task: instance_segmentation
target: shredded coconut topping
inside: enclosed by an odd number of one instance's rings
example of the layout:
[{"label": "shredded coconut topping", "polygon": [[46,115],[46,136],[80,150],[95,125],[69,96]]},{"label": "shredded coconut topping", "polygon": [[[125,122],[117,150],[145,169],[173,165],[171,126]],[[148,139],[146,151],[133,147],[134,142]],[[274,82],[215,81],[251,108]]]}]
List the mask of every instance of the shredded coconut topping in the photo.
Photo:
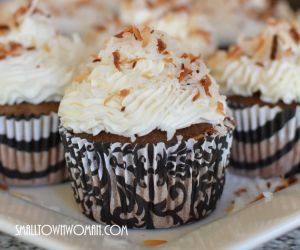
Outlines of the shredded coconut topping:
[{"label": "shredded coconut topping", "polygon": [[164,33],[145,27],[139,29],[135,27],[130,27],[112,37],[104,49],[100,51],[98,58],[102,59],[87,66],[89,73],[68,89],[61,105],[59,113],[61,117],[63,125],[76,133],[83,132],[96,135],[103,131],[132,138],[145,135],[156,129],[167,131],[168,139],[172,138],[177,129],[188,127],[194,124],[200,123],[223,124],[226,110],[225,98],[219,94],[218,86],[213,78],[209,74],[209,70],[197,55],[185,53],[174,40]]},{"label": "shredded coconut topping", "polygon": [[28,5],[21,6],[9,19],[6,24],[0,25],[0,104],[2,105],[6,104],[11,105],[19,103],[26,102],[37,104],[42,102],[51,101],[59,101],[63,94],[66,85],[70,83],[74,73],[79,63],[85,56],[83,52],[84,47],[78,36],[71,39],[65,37],[56,32],[50,17],[42,12],[36,7],[37,1],[29,1]]},{"label": "shredded coconut topping", "polygon": [[298,75],[300,59],[300,29],[297,24],[284,21],[278,21],[271,19],[263,31],[253,38],[248,39],[242,38],[238,41],[237,45],[232,46],[227,53],[221,52],[216,55],[209,63],[213,70],[213,74],[219,81],[227,94],[233,94],[245,96],[251,96],[255,93],[259,92],[263,100],[267,102],[275,103],[281,100],[287,103],[296,102],[300,102],[300,79]]}]

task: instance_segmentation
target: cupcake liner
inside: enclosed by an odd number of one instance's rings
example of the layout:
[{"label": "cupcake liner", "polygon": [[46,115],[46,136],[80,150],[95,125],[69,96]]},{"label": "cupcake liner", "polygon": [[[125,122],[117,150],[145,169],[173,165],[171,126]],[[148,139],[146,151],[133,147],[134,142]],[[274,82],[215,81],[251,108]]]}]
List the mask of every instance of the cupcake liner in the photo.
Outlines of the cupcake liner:
[{"label": "cupcake liner", "polygon": [[51,184],[61,182],[67,179],[67,171],[65,167],[64,152],[60,137],[58,130],[58,117],[56,113],[52,113],[48,115],[34,116],[10,116],[0,115],[0,182],[8,185],[25,186],[29,186]]},{"label": "cupcake liner", "polygon": [[300,171],[300,106],[293,108],[288,108],[284,109],[278,106],[274,107],[254,105],[250,107],[235,103],[231,101],[229,104],[237,126],[234,132],[234,137],[231,158],[231,165],[235,171],[239,174],[255,177],[261,177],[266,178],[282,176],[290,176]]},{"label": "cupcake liner", "polygon": [[229,160],[229,156],[232,139],[232,132],[225,135],[206,135],[201,139],[197,140],[193,139],[183,140],[179,138],[175,143],[140,144],[132,143],[115,143],[95,142],[80,138],[68,132],[65,128],[61,127],[60,132],[65,149],[66,160],[76,201],[85,215],[98,222],[102,222],[110,225],[114,224],[125,225],[131,228],[167,228],[185,224],[202,219],[212,212],[221,196],[225,180],[225,170]]}]

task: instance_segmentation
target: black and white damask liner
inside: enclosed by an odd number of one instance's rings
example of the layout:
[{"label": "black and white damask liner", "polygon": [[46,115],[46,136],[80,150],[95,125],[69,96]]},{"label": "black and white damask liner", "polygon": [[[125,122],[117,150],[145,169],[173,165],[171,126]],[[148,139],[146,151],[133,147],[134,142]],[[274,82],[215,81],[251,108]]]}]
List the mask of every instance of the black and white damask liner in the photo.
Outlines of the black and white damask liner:
[{"label": "black and white damask liner", "polygon": [[232,138],[231,132],[226,135],[208,135],[197,141],[193,139],[187,140],[179,140],[171,145],[162,143],[141,145],[133,143],[113,143],[91,142],[68,133],[64,128],[60,128],[67,164],[76,201],[85,215],[99,222],[110,224],[126,225],[130,228],[167,228],[182,225],[202,219],[212,212],[221,196],[225,180],[225,170],[228,163]]},{"label": "black and white damask liner", "polygon": [[237,126],[234,132],[234,138],[231,162],[231,165],[239,172],[247,175],[267,177],[280,176],[290,176],[295,174],[300,171],[300,106],[295,108],[283,109],[279,107],[260,106],[256,105],[252,107],[246,107],[232,103],[228,103],[231,110]]},{"label": "black and white damask liner", "polygon": [[[32,180],[44,178],[47,182],[47,176],[52,175],[58,177],[57,182],[60,182],[66,179],[66,174],[59,174],[64,172],[65,166],[65,162],[63,148],[58,129],[58,117],[56,113],[52,113],[48,115],[34,116],[23,117],[25,116],[10,116],[0,115],[0,180],[9,184],[12,182],[18,186],[18,179],[23,184],[28,183]],[[50,181],[55,183],[55,179]]]}]

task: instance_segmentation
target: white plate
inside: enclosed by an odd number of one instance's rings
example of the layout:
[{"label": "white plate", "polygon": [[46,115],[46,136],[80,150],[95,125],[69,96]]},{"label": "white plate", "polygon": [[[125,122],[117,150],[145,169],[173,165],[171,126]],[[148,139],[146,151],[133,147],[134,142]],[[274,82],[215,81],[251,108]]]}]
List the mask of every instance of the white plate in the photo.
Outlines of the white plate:
[{"label": "white plate", "polygon": [[[61,236],[57,235],[43,236],[17,236],[21,239],[47,249],[137,249],[148,248],[144,247],[144,240],[163,240],[168,241],[158,249],[248,249],[258,246],[295,228],[300,226],[300,182],[276,194],[271,198],[248,204],[263,191],[269,190],[266,182],[258,179],[253,180],[228,174],[224,194],[216,211],[206,219],[198,223],[173,229],[159,230],[128,230],[128,236],[119,237],[105,236]],[[27,188],[14,188],[6,192],[0,192],[0,230],[12,235],[16,234],[16,224],[36,224],[65,225],[78,224],[85,225],[94,223],[81,214],[74,200],[70,183],[49,187]],[[235,200],[234,210],[240,210],[229,214],[228,209],[232,200]],[[237,197],[234,192],[246,187],[247,192],[242,192],[241,197]],[[272,189],[280,183],[280,179],[272,180]],[[265,194],[269,196],[270,192]]]}]

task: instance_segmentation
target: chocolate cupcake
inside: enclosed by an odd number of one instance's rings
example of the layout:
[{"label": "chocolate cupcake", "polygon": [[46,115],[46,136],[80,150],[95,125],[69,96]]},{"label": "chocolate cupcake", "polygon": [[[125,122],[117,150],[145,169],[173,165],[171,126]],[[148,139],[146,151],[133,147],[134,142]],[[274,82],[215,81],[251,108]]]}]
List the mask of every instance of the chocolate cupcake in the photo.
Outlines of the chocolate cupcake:
[{"label": "chocolate cupcake", "polygon": [[234,139],[231,164],[234,169],[239,173],[252,176],[270,177],[292,175],[300,170],[300,149],[299,145],[300,117],[300,80],[298,76],[300,68],[300,28],[295,24],[270,20],[264,30],[256,37],[249,39],[242,39],[226,53],[222,51],[210,61],[210,65],[213,69],[213,74],[219,81],[224,92],[228,94],[229,104],[237,124],[237,128],[234,134]]},{"label": "chocolate cupcake", "polygon": [[213,211],[222,193],[232,138],[232,123],[226,115],[225,97],[219,94],[217,85],[204,64],[197,56],[183,52],[174,40],[163,33],[146,27],[140,30],[131,26],[113,37],[99,54],[98,59],[91,63],[87,68],[66,92],[59,109],[61,124],[60,132],[65,149],[65,154],[76,200],[85,215],[99,222],[110,224],[126,225],[131,228],[165,228],[181,225],[202,219]]},{"label": "chocolate cupcake", "polygon": [[72,40],[59,35],[52,26],[51,18],[45,15],[32,4],[20,7],[6,23],[0,25],[0,132],[0,181],[10,185],[36,185],[57,183],[66,179],[66,173],[63,148],[59,138],[57,113],[58,109],[58,104],[63,94],[66,85],[70,82],[76,67],[82,56],[81,53],[83,46],[79,39]]}]

